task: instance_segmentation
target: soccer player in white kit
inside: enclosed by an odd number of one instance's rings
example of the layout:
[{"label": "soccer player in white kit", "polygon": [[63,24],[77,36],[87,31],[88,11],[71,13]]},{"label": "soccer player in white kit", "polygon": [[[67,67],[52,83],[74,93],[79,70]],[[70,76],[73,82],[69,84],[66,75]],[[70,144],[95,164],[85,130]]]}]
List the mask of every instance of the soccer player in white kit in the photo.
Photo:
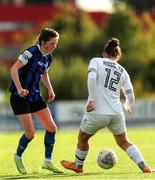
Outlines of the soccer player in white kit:
[{"label": "soccer player in white kit", "polygon": [[132,113],[131,108],[133,104],[135,99],[132,84],[129,76],[127,72],[118,62],[121,56],[121,49],[119,45],[119,41],[117,38],[113,38],[105,45],[103,53],[103,57],[91,59],[88,69],[88,91],[89,95],[86,110],[87,110],[81,122],[76,151],[75,162],[71,162],[63,160],[61,163],[64,168],[72,170],[77,173],[82,173],[84,161],[88,153],[89,147],[88,140],[99,130],[106,127],[111,131],[114,137],[116,142],[120,148],[124,150],[128,155],[138,166],[144,173],[150,173],[155,171],[148,166],[147,166],[143,158],[141,153],[136,146],[129,141],[126,130],[125,118],[124,114],[120,100],[120,92],[122,89],[126,99],[124,106],[124,109],[131,113]]}]

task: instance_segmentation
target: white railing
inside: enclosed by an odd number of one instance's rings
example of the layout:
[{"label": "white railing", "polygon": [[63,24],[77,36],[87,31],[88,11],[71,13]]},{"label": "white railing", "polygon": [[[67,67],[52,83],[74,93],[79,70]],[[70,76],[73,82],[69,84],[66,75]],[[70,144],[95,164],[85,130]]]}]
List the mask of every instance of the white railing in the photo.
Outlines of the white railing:
[{"label": "white railing", "polygon": [[[57,101],[53,104],[49,104],[49,107],[56,122],[57,123],[61,126],[66,125],[79,125],[82,118],[85,112],[86,100],[74,100],[72,101]],[[134,105],[133,108],[133,115],[129,115],[125,112],[127,124],[132,123],[136,123],[140,125],[146,124],[150,124],[150,123],[155,125],[155,100],[137,100]],[[4,105],[0,104],[0,131],[5,130],[17,130],[21,129],[19,122],[13,114],[11,107],[8,105]],[[42,127],[39,123],[39,122],[34,119],[35,125],[38,129],[42,128]]]}]

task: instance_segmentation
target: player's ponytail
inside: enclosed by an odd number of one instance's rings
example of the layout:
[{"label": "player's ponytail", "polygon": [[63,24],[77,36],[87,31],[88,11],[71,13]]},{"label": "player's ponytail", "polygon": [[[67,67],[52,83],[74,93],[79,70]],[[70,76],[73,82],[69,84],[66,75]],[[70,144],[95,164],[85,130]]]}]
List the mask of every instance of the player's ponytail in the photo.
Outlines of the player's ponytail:
[{"label": "player's ponytail", "polygon": [[109,41],[108,42],[108,46],[115,47],[119,46],[119,40],[117,38],[113,38]]},{"label": "player's ponytail", "polygon": [[45,42],[50,40],[50,38],[58,37],[59,39],[59,33],[53,29],[51,28],[43,28],[39,34],[34,42],[34,44],[39,44],[41,46],[42,45],[42,41],[44,41]]},{"label": "player's ponytail", "polygon": [[104,53],[105,53],[110,57],[121,57],[121,49],[119,45],[119,39],[115,38],[112,38],[112,39],[108,41],[104,48]]}]

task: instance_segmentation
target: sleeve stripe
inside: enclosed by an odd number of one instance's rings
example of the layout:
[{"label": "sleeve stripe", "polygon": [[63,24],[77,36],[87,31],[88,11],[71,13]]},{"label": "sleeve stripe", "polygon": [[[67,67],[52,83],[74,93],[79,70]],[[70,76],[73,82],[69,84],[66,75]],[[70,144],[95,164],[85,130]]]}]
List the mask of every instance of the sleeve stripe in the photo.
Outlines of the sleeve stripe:
[{"label": "sleeve stripe", "polygon": [[127,93],[125,94],[129,94],[132,93],[132,89],[129,89],[125,91]]},{"label": "sleeve stripe", "polygon": [[97,70],[94,68],[89,68],[88,71],[88,73],[92,71],[95,71],[93,72],[97,73]]}]

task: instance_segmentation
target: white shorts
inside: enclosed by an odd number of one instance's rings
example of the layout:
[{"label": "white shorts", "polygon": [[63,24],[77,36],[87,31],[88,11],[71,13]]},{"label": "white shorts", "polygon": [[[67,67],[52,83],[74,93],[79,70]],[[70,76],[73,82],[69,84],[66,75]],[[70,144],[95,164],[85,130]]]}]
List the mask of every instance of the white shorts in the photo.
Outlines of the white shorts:
[{"label": "white shorts", "polygon": [[114,134],[119,135],[117,134],[121,134],[126,131],[125,117],[124,114],[118,115],[105,115],[92,113],[86,112],[82,120],[80,125],[80,129],[84,132],[88,134],[94,134],[99,130],[106,127]]}]

